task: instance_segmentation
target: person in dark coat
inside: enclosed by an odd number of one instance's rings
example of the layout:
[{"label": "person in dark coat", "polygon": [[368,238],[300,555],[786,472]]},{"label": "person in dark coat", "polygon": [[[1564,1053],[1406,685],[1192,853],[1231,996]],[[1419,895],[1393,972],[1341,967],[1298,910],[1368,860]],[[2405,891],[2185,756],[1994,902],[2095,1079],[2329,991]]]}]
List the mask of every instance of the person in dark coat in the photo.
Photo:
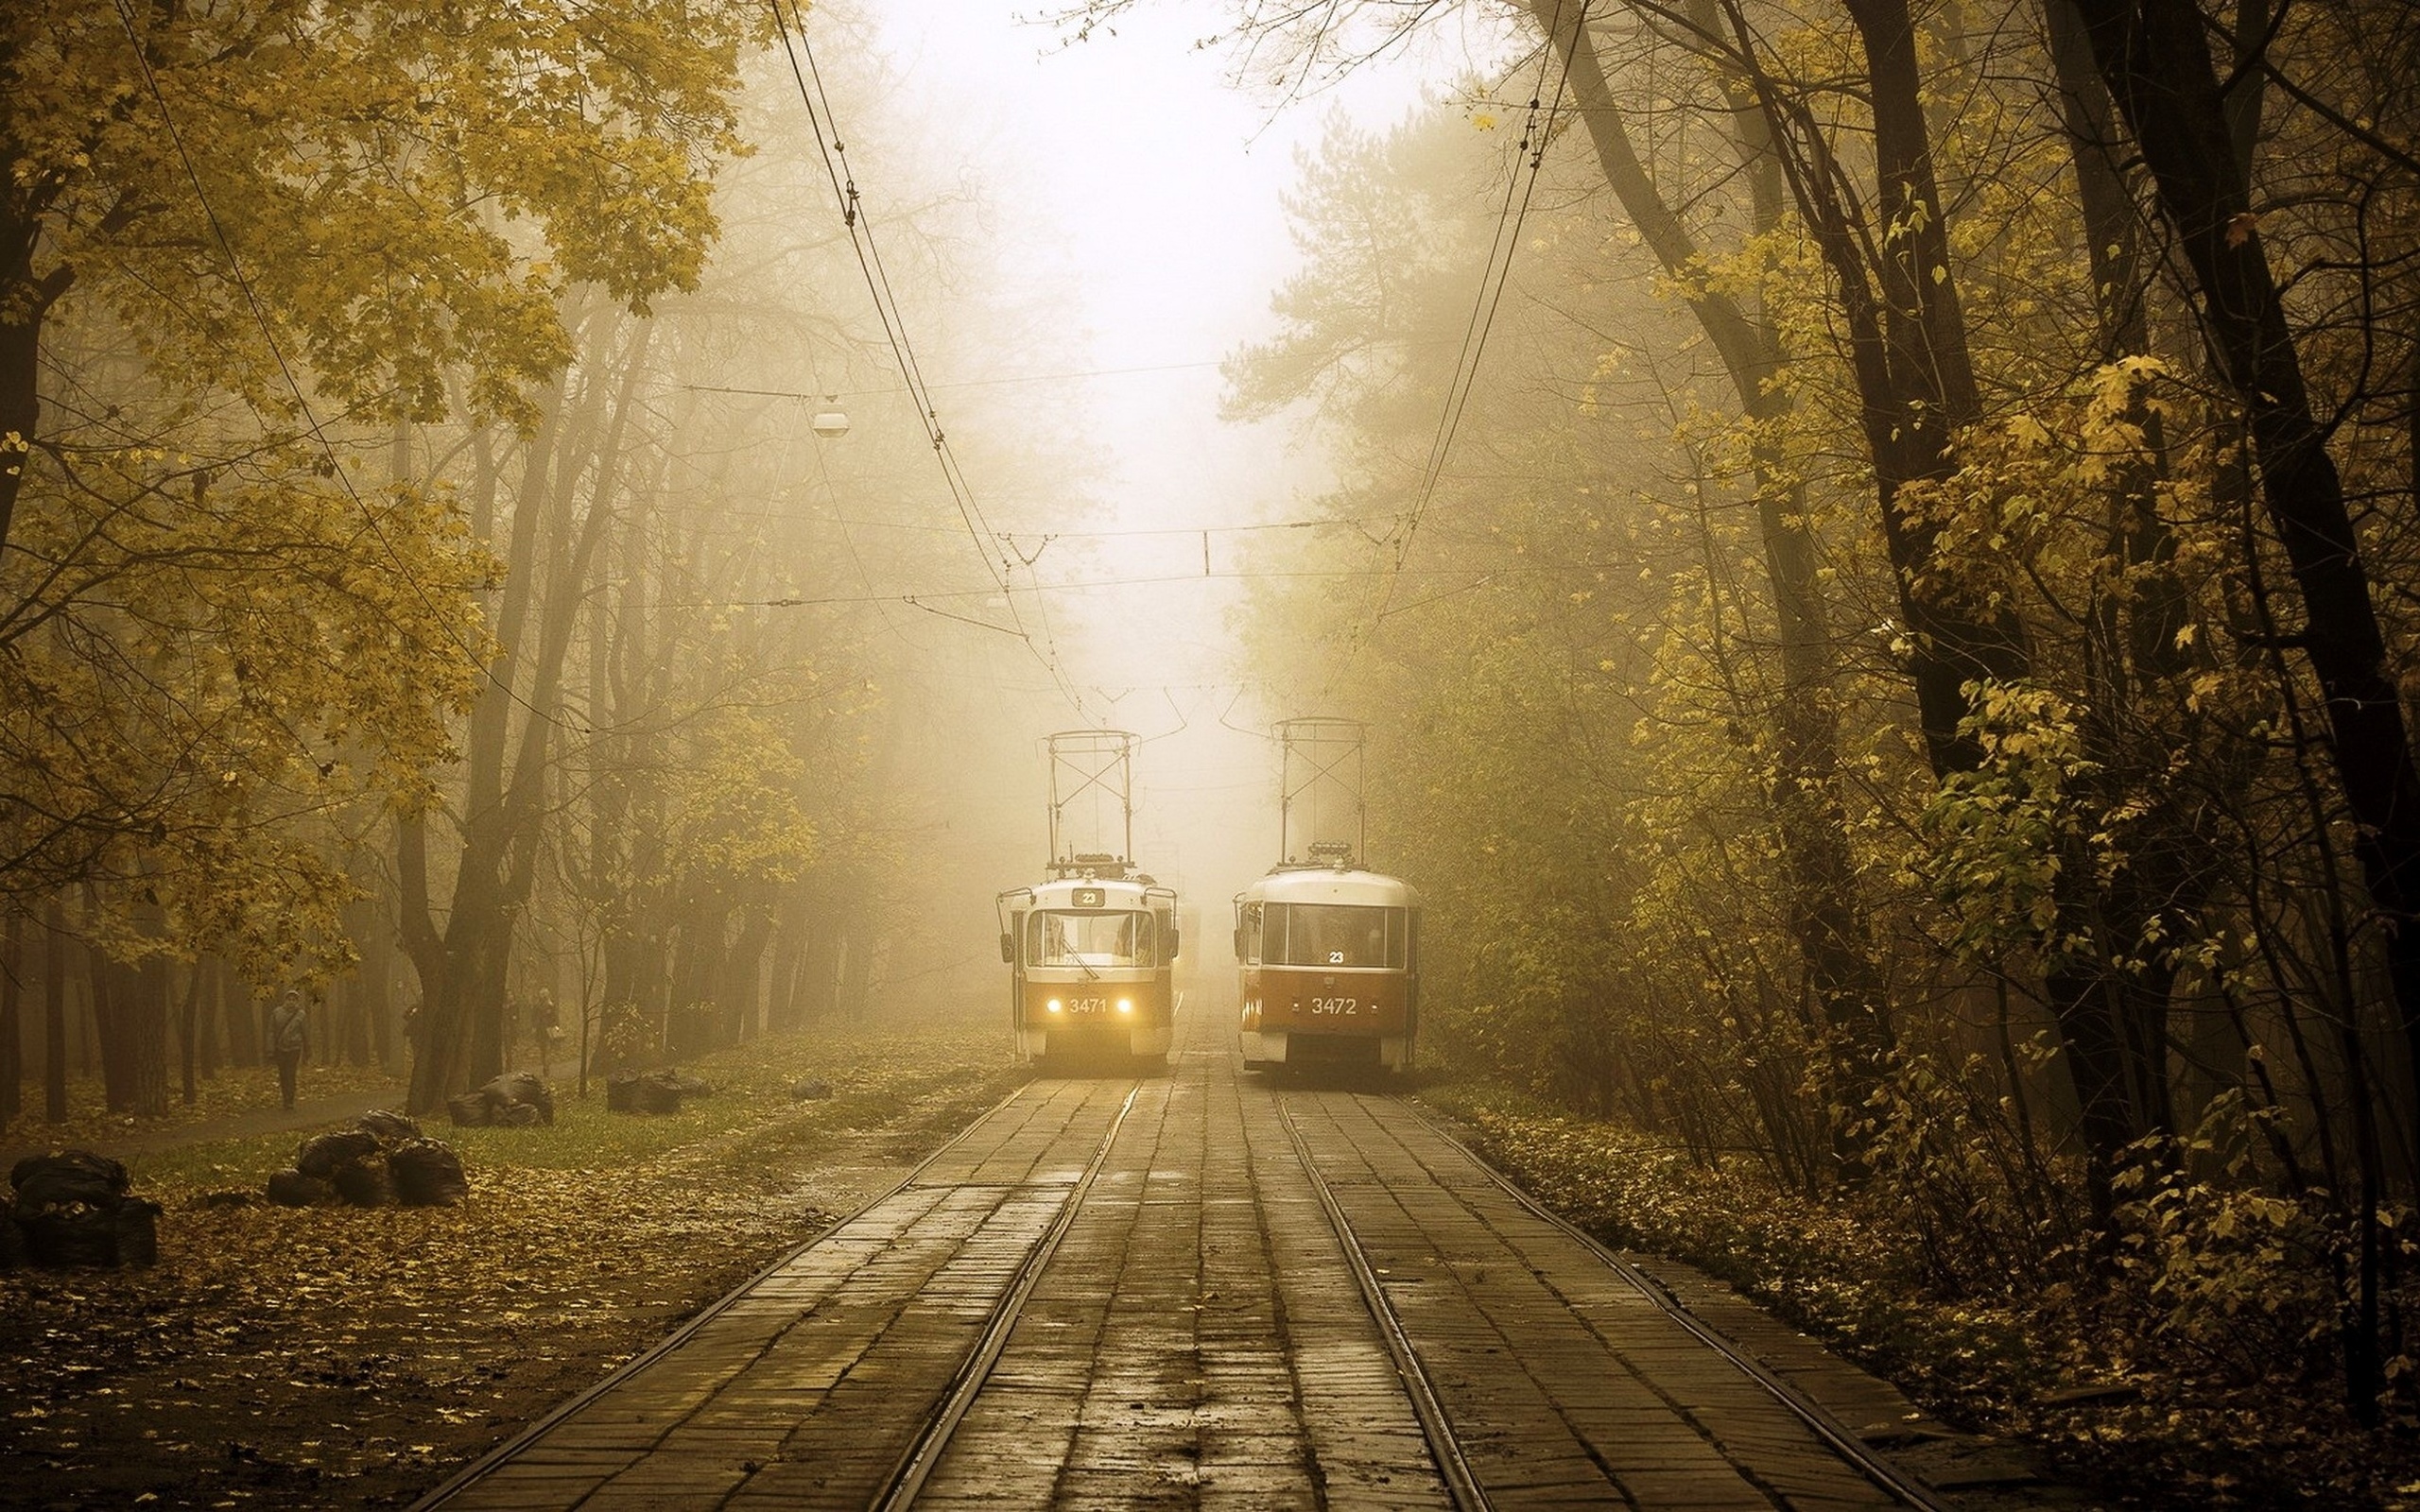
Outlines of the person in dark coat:
[{"label": "person in dark coat", "polygon": [[299,988],[289,988],[269,1018],[269,1040],[278,1073],[283,1107],[290,1111],[296,1105],[299,1069],[309,1045],[307,1013]]}]

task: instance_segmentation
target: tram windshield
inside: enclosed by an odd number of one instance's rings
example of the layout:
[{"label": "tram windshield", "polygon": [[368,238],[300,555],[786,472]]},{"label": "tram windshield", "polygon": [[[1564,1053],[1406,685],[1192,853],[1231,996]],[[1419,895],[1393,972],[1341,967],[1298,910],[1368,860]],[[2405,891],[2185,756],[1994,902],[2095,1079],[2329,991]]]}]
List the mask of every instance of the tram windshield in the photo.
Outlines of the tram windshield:
[{"label": "tram windshield", "polygon": [[1353,904],[1269,903],[1262,911],[1258,958],[1271,965],[1405,969],[1409,953],[1408,911],[1404,908]]},{"label": "tram windshield", "polygon": [[1130,967],[1153,965],[1154,939],[1153,919],[1150,912],[1081,912],[1036,911],[1028,923],[1027,963],[1035,966]]}]

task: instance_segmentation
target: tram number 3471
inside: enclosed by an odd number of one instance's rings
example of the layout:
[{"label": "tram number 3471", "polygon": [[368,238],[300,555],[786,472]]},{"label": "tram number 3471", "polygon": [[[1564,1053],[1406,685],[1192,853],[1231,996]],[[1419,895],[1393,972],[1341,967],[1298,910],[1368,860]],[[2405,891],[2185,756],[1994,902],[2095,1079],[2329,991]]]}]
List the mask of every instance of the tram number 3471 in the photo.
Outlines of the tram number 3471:
[{"label": "tram number 3471", "polygon": [[1311,1012],[1318,1015],[1357,1016],[1357,999],[1351,997],[1315,997],[1310,1000]]}]

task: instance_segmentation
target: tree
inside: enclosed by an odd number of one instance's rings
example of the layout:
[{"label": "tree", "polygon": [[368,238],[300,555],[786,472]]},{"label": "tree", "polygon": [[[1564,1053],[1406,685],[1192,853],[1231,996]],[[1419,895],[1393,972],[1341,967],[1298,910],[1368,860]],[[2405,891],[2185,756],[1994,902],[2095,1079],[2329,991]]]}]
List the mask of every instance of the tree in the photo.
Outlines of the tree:
[{"label": "tree", "polygon": [[[337,17],[276,9],[60,5],[12,7],[0,27],[0,885],[19,906],[71,884],[92,887],[94,938],[128,963],[222,947],[254,982],[342,965],[343,837],[317,820],[362,798],[420,809],[489,653],[469,593],[494,570],[442,488],[368,488],[354,478],[354,445],[405,418],[535,421],[530,390],[562,368],[570,349],[558,304],[578,284],[629,305],[694,281],[714,231],[709,194],[718,161],[739,150],[726,96],[759,12],[739,5],[648,5],[573,11],[376,5]],[[144,991],[139,1027],[165,1012],[163,994]]]}]

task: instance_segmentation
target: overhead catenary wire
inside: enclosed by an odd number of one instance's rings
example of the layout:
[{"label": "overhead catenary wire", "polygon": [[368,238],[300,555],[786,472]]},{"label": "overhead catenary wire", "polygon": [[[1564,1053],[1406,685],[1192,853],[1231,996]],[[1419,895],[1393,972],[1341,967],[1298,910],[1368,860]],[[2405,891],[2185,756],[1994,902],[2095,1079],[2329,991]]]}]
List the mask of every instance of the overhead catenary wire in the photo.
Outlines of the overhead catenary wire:
[{"label": "overhead catenary wire", "polygon": [[847,166],[845,146],[797,4],[786,10],[782,0],[768,0],[816,146],[883,333],[960,520],[1007,607],[1013,635],[1043,666],[1079,713],[1085,710],[1082,696],[1066,676],[1046,621],[1039,645],[1017,609],[1011,564],[1013,555],[989,524],[939,418],[938,407],[908,333],[853,173]]},{"label": "overhead catenary wire", "polygon": [[[1506,576],[1585,573],[1600,575],[1634,564],[1576,560],[1507,565],[1492,567],[1443,566],[1434,568],[1357,567],[1219,571],[1208,576],[1212,581],[1245,581],[1262,579],[1334,579],[1470,576],[1473,581],[1402,607],[1403,610],[1480,587]],[[938,614],[932,601],[994,596],[995,588],[907,593],[773,597],[748,599],[663,600],[648,606],[656,609],[700,610],[780,609],[895,602]],[[1205,575],[1197,572],[1036,583],[1037,593],[1062,593],[1202,582]],[[1015,628],[969,621],[1013,637]]]},{"label": "overhead catenary wire", "polygon": [[[1386,573],[1368,623],[1351,638],[1354,655],[1393,611],[1392,596],[1423,519],[1436,493],[1470,398],[1542,167],[1544,153],[1568,81],[1571,53],[1564,51],[1562,69],[1550,93],[1546,88],[1547,74],[1553,65],[1564,6],[1559,0],[1547,26],[1547,38],[1521,137],[1478,290],[1434,436],[1401,531],[1393,545],[1392,570]],[[1585,27],[1590,0],[1579,0],[1574,27]]]},{"label": "overhead catenary wire", "polygon": [[[982,378],[944,381],[927,386],[930,391],[1074,381],[1228,368],[1239,364],[1258,364],[1278,360],[1274,355],[1241,352],[1219,358],[1186,360],[1149,364],[997,375]],[[689,384],[681,386],[689,391],[740,396],[809,400],[879,397],[912,392],[906,386],[807,391],[727,385]],[[1441,340],[1408,340],[1396,343],[1409,350],[1445,344]]]}]

